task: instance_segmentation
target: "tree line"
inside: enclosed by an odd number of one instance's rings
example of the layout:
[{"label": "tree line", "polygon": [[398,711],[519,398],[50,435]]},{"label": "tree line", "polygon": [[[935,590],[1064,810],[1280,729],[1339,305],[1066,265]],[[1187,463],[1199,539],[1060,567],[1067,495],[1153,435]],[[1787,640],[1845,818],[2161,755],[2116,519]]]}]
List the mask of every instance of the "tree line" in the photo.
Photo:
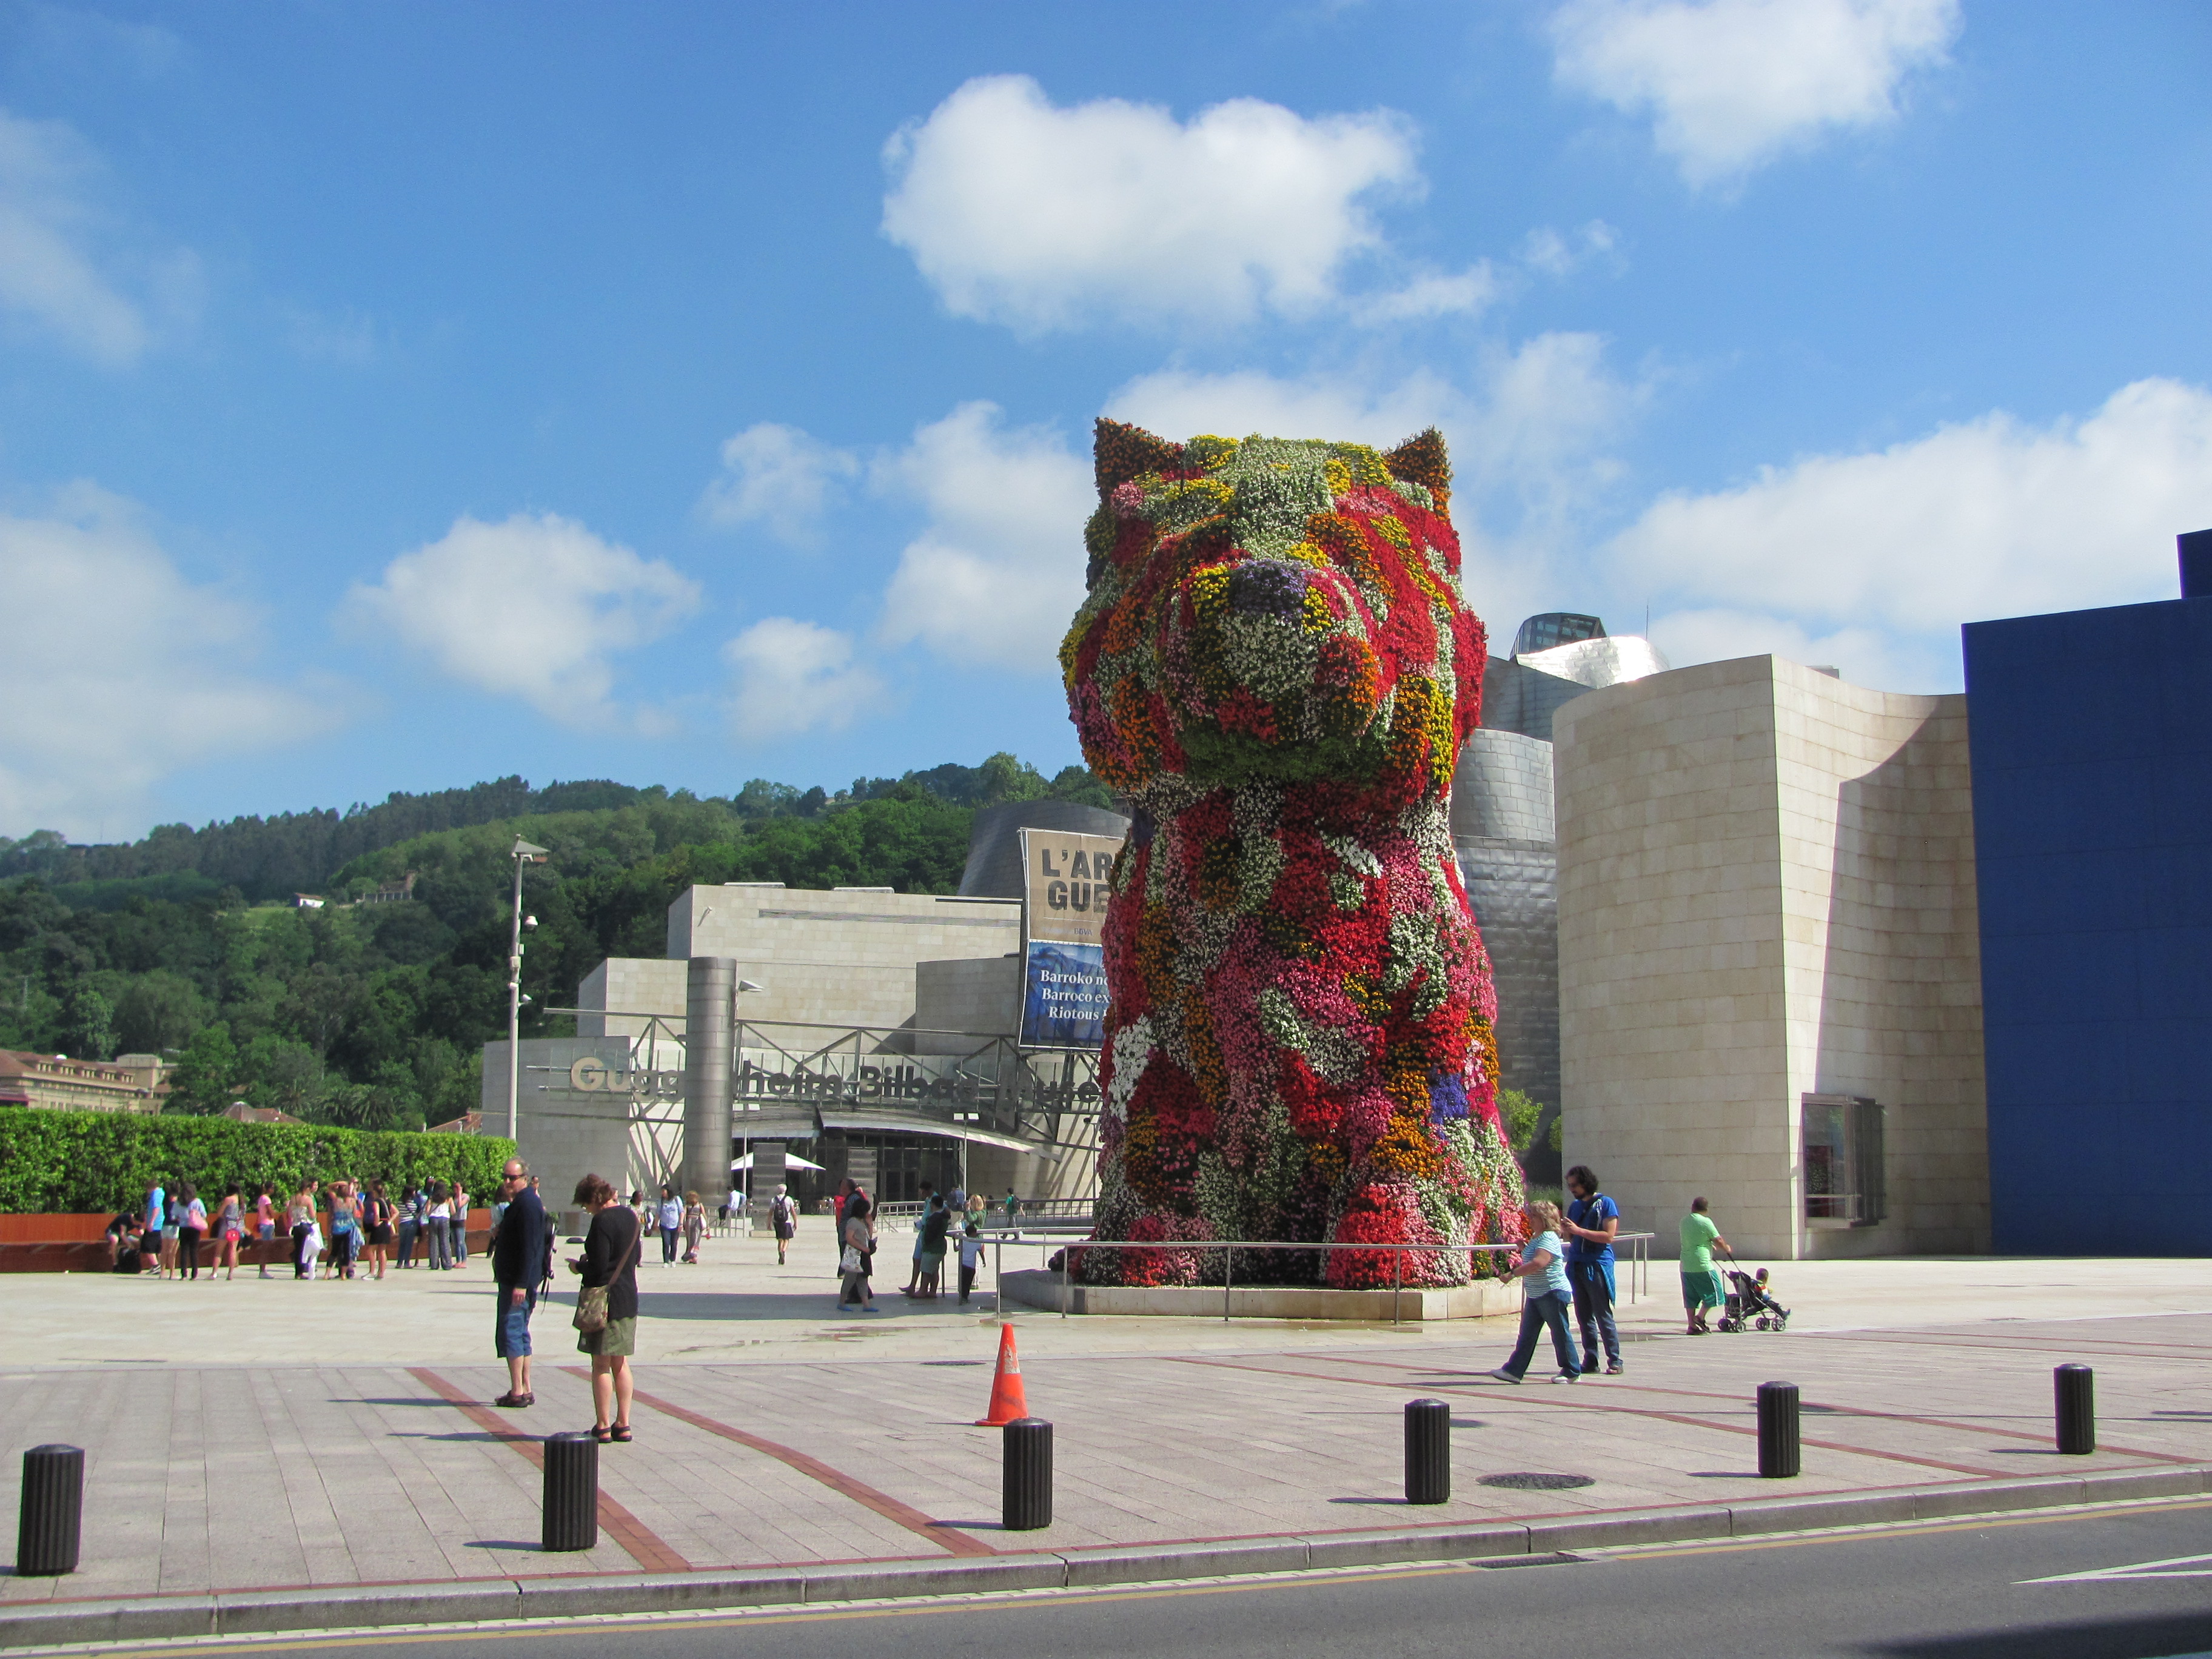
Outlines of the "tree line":
[{"label": "tree line", "polygon": [[[1004,800],[1054,797],[1110,805],[1110,794],[1080,767],[1047,778],[1007,754],[974,766],[949,765],[890,778],[860,779],[836,794],[756,780],[729,798],[601,783],[532,789],[519,778],[392,801],[347,814],[299,813],[155,834],[128,848],[85,848],[0,879],[0,1047],[106,1060],[123,1053],[162,1053],[176,1062],[169,1111],[210,1115],[240,1099],[318,1123],[361,1129],[412,1129],[477,1109],[482,1043],[505,1033],[511,842],[518,832],[551,852],[526,872],[525,907],[538,920],[525,963],[525,1036],[566,1035],[574,1022],[543,1009],[571,1004],[577,984],[604,957],[663,955],[666,907],[691,884],[776,879],[797,888],[885,884],[909,893],[956,890],[975,808]],[[359,832],[373,841],[421,810],[461,818],[499,801],[520,810],[400,836],[317,867],[270,859],[282,892],[256,895],[227,875],[258,833],[289,825],[299,840],[265,839],[288,860],[304,857],[323,831],[383,813]],[[363,906],[342,901],[414,873],[413,900]],[[325,893],[323,909],[300,909],[284,902],[295,890]]]}]

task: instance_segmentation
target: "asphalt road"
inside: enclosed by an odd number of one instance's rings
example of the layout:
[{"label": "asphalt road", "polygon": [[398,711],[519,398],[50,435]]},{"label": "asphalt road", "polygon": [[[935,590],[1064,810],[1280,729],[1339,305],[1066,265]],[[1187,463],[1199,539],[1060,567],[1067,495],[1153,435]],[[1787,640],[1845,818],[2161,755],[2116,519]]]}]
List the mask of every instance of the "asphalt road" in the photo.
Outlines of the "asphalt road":
[{"label": "asphalt road", "polygon": [[254,1653],[314,1650],[320,1659],[1378,1659],[1378,1656],[1695,1656],[1698,1659],[1844,1655],[1934,1659],[2142,1659],[2212,1654],[2212,1501],[2056,1516],[2047,1515],[1723,1546],[1689,1546],[1516,1565],[1227,1581],[1196,1585],[769,1612],[664,1622],[647,1620],[253,1643]]}]

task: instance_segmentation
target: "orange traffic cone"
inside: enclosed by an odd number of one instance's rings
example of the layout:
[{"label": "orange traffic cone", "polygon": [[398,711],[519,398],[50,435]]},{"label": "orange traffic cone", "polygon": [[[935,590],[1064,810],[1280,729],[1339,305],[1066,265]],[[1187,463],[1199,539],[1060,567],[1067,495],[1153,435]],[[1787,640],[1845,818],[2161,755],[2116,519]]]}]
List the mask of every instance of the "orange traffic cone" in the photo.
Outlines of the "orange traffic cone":
[{"label": "orange traffic cone", "polygon": [[1000,1426],[1029,1415],[1012,1323],[1004,1324],[988,1416],[977,1421],[975,1426]]}]

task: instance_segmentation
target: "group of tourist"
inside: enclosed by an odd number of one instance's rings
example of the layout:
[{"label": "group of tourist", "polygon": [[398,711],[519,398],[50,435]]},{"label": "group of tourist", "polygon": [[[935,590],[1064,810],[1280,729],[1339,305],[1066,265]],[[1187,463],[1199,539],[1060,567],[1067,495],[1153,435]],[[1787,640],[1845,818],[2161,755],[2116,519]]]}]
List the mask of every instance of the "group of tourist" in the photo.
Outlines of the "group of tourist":
[{"label": "group of tourist", "polygon": [[912,1272],[901,1293],[916,1300],[933,1300],[940,1294],[942,1267],[957,1240],[959,1305],[967,1305],[985,1245],[981,1231],[987,1205],[981,1194],[969,1195],[957,1188],[947,1194],[938,1194],[932,1183],[921,1183],[923,1212],[916,1225]]},{"label": "group of tourist", "polygon": [[[610,1182],[589,1173],[576,1184],[572,1200],[590,1214],[581,1255],[569,1259],[568,1267],[582,1281],[573,1324],[579,1333],[578,1350],[591,1357],[596,1441],[629,1443],[634,1384],[629,1360],[635,1352],[638,1301],[636,1273],[647,1227],[641,1192],[625,1204]],[[508,1364],[509,1389],[494,1402],[503,1408],[526,1408],[535,1403],[531,1376],[532,1349],[531,1320],[542,1291],[550,1288],[556,1233],[526,1164],[514,1158],[503,1169],[491,1249],[495,1297],[495,1352]]]},{"label": "group of tourist", "polygon": [[[931,1182],[921,1184],[923,1211],[917,1221],[909,1276],[900,1293],[915,1300],[933,1300],[941,1293],[943,1262],[957,1244],[957,1300],[967,1306],[986,1244],[981,1230],[988,1207],[981,1194],[969,1195],[959,1190],[939,1195]],[[833,1202],[837,1239],[841,1242],[839,1311],[876,1312],[871,1280],[878,1238],[874,1224],[876,1206],[858,1182],[848,1177],[840,1181]],[[775,1212],[780,1263],[783,1261],[796,1209],[779,1190],[778,1206]]]},{"label": "group of tourist", "polygon": [[[1532,1200],[1522,1208],[1529,1234],[1510,1273],[1525,1285],[1519,1339],[1504,1364],[1491,1374],[1500,1381],[1518,1384],[1524,1379],[1540,1335],[1548,1330],[1559,1369],[1553,1381],[1570,1383],[1599,1370],[1601,1347],[1606,1375],[1624,1373],[1615,1321],[1614,1241],[1620,1227],[1619,1206],[1601,1191],[1596,1176],[1587,1164],[1567,1171],[1566,1188],[1572,1200],[1564,1211],[1545,1200]],[[1723,1277],[1715,1266],[1713,1251],[1732,1255],[1703,1196],[1698,1196],[1680,1224],[1680,1272],[1687,1335],[1709,1334],[1708,1310],[1727,1306]],[[1567,1327],[1571,1310],[1579,1331],[1580,1358]]]},{"label": "group of tourist", "polygon": [[[137,1208],[117,1213],[106,1230],[113,1271],[121,1275],[152,1271],[163,1279],[198,1279],[204,1264],[210,1279],[234,1279],[245,1244],[271,1245],[286,1238],[295,1279],[382,1278],[388,1267],[410,1267],[419,1245],[430,1268],[442,1270],[465,1264],[469,1196],[459,1182],[411,1183],[397,1201],[388,1196],[384,1182],[347,1178],[306,1182],[283,1197],[273,1182],[248,1188],[229,1182],[214,1200],[204,1198],[193,1183],[171,1177],[151,1180]],[[269,1279],[272,1250],[257,1249],[252,1255],[260,1278]]]},{"label": "group of tourist", "polygon": [[[671,1185],[663,1184],[657,1200],[649,1198],[641,1188],[634,1190],[628,1203],[644,1230],[659,1233],[663,1266],[697,1265],[708,1227],[707,1213],[700,1194],[688,1190],[679,1199]],[[726,1217],[742,1200],[741,1194],[732,1192],[729,1204],[722,1206]]]}]

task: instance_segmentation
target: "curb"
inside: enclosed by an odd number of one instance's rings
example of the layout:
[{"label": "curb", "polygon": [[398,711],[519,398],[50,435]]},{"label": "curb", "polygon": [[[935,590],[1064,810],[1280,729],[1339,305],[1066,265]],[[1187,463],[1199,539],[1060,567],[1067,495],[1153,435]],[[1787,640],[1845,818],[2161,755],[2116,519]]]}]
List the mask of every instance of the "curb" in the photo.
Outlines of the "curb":
[{"label": "curb", "polygon": [[1563,1552],[1715,1540],[2068,1507],[2088,1504],[2197,1496],[2212,1492],[2212,1467],[2196,1466],[1875,1492],[1780,1498],[1520,1523],[1479,1522],[1164,1545],[1115,1546],[924,1561],[843,1564],[677,1574],[568,1576],[278,1591],[224,1591],[114,1600],[0,1604],[0,1648],[267,1634],[380,1626],[661,1613],[1169,1582],[1235,1575],[1546,1556]]}]

